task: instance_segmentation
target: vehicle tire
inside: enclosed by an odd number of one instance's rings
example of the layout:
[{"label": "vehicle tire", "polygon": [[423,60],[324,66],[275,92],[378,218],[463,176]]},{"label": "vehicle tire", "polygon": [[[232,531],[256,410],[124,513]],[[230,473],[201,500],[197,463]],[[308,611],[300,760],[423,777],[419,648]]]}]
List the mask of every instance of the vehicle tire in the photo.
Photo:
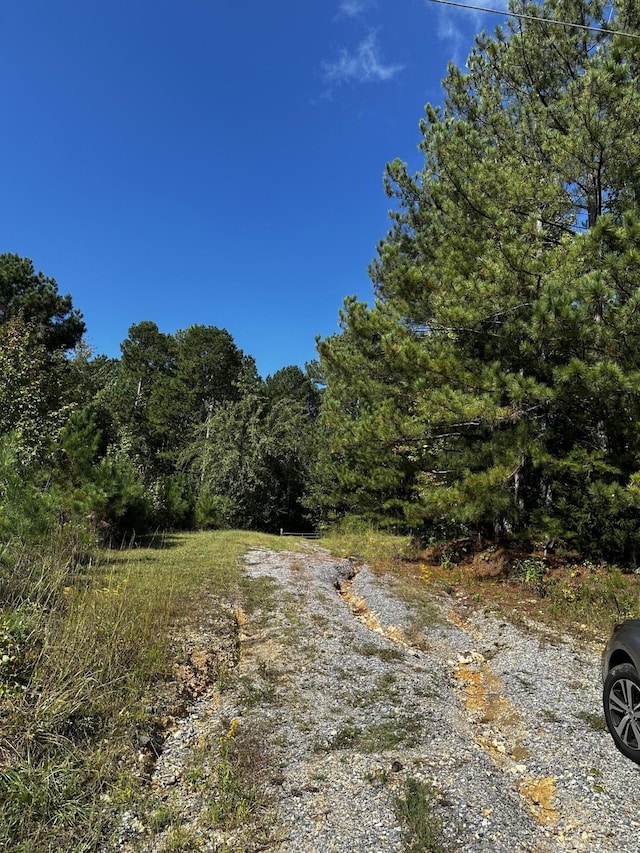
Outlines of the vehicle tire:
[{"label": "vehicle tire", "polygon": [[630,664],[621,664],[611,669],[605,681],[603,692],[603,703],[606,722],[615,744],[624,755],[636,763],[640,764],[640,678],[635,668]]}]

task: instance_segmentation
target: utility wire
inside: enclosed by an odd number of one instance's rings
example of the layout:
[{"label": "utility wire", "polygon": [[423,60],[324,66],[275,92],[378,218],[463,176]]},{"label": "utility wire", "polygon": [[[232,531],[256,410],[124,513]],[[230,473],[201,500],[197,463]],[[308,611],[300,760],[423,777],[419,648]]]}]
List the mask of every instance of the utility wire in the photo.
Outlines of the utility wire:
[{"label": "utility wire", "polygon": [[640,40],[640,34],[586,25],[554,19],[497,9],[473,5],[469,3],[457,2],[454,0],[429,0],[429,2],[472,10],[491,13],[522,20],[534,21],[553,24],[588,31],[610,35],[618,35],[627,37],[636,40]]}]

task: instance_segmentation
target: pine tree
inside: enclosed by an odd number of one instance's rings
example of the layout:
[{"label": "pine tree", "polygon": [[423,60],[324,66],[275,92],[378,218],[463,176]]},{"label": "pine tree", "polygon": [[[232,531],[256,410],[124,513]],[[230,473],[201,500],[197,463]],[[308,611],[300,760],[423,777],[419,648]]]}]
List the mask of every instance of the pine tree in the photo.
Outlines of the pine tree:
[{"label": "pine tree", "polygon": [[635,477],[639,466],[640,366],[637,311],[639,275],[638,144],[640,40],[601,32],[603,28],[638,32],[639,6],[551,0],[541,6],[527,4],[527,14],[595,27],[589,31],[535,21],[511,21],[492,36],[478,35],[465,72],[451,65],[444,81],[444,107],[427,106],[421,126],[424,167],[414,176],[397,160],[386,167],[385,186],[395,202],[390,230],[371,268],[377,299],[372,310],[350,299],[344,307],[342,333],[319,344],[327,385],[323,420],[333,442],[323,466],[324,482],[334,479],[332,490],[319,485],[317,501],[330,510],[375,511],[413,527],[420,521],[429,530],[459,526],[496,535],[522,530],[632,560],[637,539]]}]

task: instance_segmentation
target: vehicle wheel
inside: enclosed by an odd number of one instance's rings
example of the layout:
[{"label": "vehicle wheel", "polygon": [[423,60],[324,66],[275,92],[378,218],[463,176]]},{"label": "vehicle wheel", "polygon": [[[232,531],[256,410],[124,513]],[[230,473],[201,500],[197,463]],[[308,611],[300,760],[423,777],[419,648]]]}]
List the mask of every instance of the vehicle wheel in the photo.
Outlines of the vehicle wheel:
[{"label": "vehicle wheel", "polygon": [[640,765],[640,678],[635,668],[630,664],[622,664],[612,668],[605,681],[603,692],[603,701],[605,717],[609,730],[618,749],[627,757]]}]

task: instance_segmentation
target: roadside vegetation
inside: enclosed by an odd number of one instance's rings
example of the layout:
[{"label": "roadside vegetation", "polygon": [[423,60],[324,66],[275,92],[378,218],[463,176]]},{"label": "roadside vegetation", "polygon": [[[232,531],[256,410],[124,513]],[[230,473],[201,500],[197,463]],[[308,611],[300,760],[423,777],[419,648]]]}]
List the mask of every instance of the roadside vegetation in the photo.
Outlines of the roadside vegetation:
[{"label": "roadside vegetation", "polygon": [[481,608],[501,609],[511,618],[528,617],[555,630],[562,629],[601,640],[608,632],[612,624],[627,618],[638,618],[640,611],[640,573],[604,561],[592,562],[578,552],[566,550],[549,553],[516,543],[510,546],[486,540],[463,538],[425,546],[418,541],[352,523],[334,529],[321,543],[335,554],[368,564],[373,571],[394,578],[396,592],[412,606],[420,621],[427,624],[435,615],[430,603],[440,590],[466,593],[471,604]]},{"label": "roadside vegetation", "polygon": [[[173,678],[180,623],[221,602],[220,631],[235,597],[246,610],[268,604],[268,584],[248,584],[237,568],[240,554],[257,541],[292,548],[292,541],[259,538],[281,530],[322,532],[331,551],[396,575],[398,591],[413,604],[417,622],[431,618],[429,600],[435,590],[461,588],[478,604],[589,632],[639,612],[640,514],[640,207],[638,199],[639,17],[634,5],[580,0],[546,0],[528,7],[528,17],[479,35],[464,70],[450,65],[443,83],[443,105],[428,105],[419,130],[424,166],[414,175],[397,159],[386,166],[385,188],[393,203],[390,228],[370,269],[375,293],[373,304],[346,298],[338,333],[318,343],[319,361],[259,377],[253,357],[238,348],[228,330],[198,324],[167,334],[150,319],[132,325],[116,359],[96,354],[86,345],[83,316],[53,280],[17,254],[0,255],[0,846],[16,851],[91,850],[112,830],[112,815],[137,794],[144,769],[136,747],[155,743],[148,696]],[[554,18],[581,26],[553,26]]]},{"label": "roadside vegetation", "polygon": [[[640,560],[640,421],[639,209],[636,176],[629,167],[628,152],[637,148],[638,9],[627,4],[551,0],[530,6],[526,22],[514,16],[493,32],[478,35],[464,67],[448,66],[441,104],[427,104],[416,136],[424,162],[415,174],[400,159],[387,164],[384,181],[392,206],[391,225],[370,268],[375,301],[347,297],[340,315],[341,331],[318,344],[326,387],[319,424],[324,435],[312,495],[329,519],[353,513],[393,530],[412,530],[424,541],[466,537],[527,542],[542,549],[569,548],[592,560],[634,567]],[[579,23],[585,29],[550,25],[541,19]]]},{"label": "roadside vegetation", "polygon": [[[159,734],[153,708],[176,676],[175,667],[181,656],[182,628],[204,619],[229,618],[235,604],[252,608],[261,604],[261,594],[242,574],[238,560],[251,547],[281,548],[284,540],[253,533],[215,532],[154,536],[137,548],[120,551],[98,550],[90,556],[61,548],[39,562],[36,555],[23,553],[20,560],[1,574],[3,605],[0,615],[0,778],[0,848],[25,853],[92,850],[117,830],[114,815],[142,796],[146,770],[139,757],[141,744],[150,746]],[[234,731],[227,738],[219,769],[222,801],[212,804],[212,821],[220,809],[231,822],[230,810],[237,799],[238,809],[246,807],[232,770]],[[213,677],[226,678],[224,667]]]},{"label": "roadside vegetation", "polygon": [[[167,714],[169,694],[178,677],[176,668],[185,655],[183,639],[190,626],[208,624],[220,634],[237,631],[233,613],[268,611],[273,591],[260,579],[245,578],[239,560],[251,547],[296,548],[296,540],[247,532],[213,531],[209,532],[156,535],[127,550],[52,548],[46,558],[24,552],[2,575],[3,606],[0,627],[0,799],[2,803],[0,846],[25,853],[64,849],[70,851],[93,850],[118,832],[117,815],[131,806],[147,810],[149,825],[177,844],[185,832],[178,817],[149,799],[145,786],[153,759],[153,743],[161,743],[160,712]],[[490,545],[479,551],[462,542],[424,551],[407,538],[352,527],[327,537],[322,543],[338,555],[366,562],[375,570],[393,578],[404,599],[419,612],[422,624],[433,616],[428,603],[441,589],[464,593],[479,607],[501,608],[508,616],[520,615],[587,633],[619,616],[639,612],[639,578],[611,566],[587,564],[506,553]],[[218,778],[210,809],[212,825],[237,829],[243,821],[271,820],[243,748],[230,719],[215,768],[207,767],[206,783]],[[428,821],[430,799],[424,791],[410,789],[398,804],[409,837],[437,831],[436,810]],[[331,748],[378,748],[386,733],[353,727],[340,733]],[[191,768],[194,785],[216,751],[211,744]],[[231,673],[221,658],[218,670],[209,675],[222,685]],[[411,721],[407,721],[401,736],[411,738]],[[388,736],[398,738],[395,726]]]}]

